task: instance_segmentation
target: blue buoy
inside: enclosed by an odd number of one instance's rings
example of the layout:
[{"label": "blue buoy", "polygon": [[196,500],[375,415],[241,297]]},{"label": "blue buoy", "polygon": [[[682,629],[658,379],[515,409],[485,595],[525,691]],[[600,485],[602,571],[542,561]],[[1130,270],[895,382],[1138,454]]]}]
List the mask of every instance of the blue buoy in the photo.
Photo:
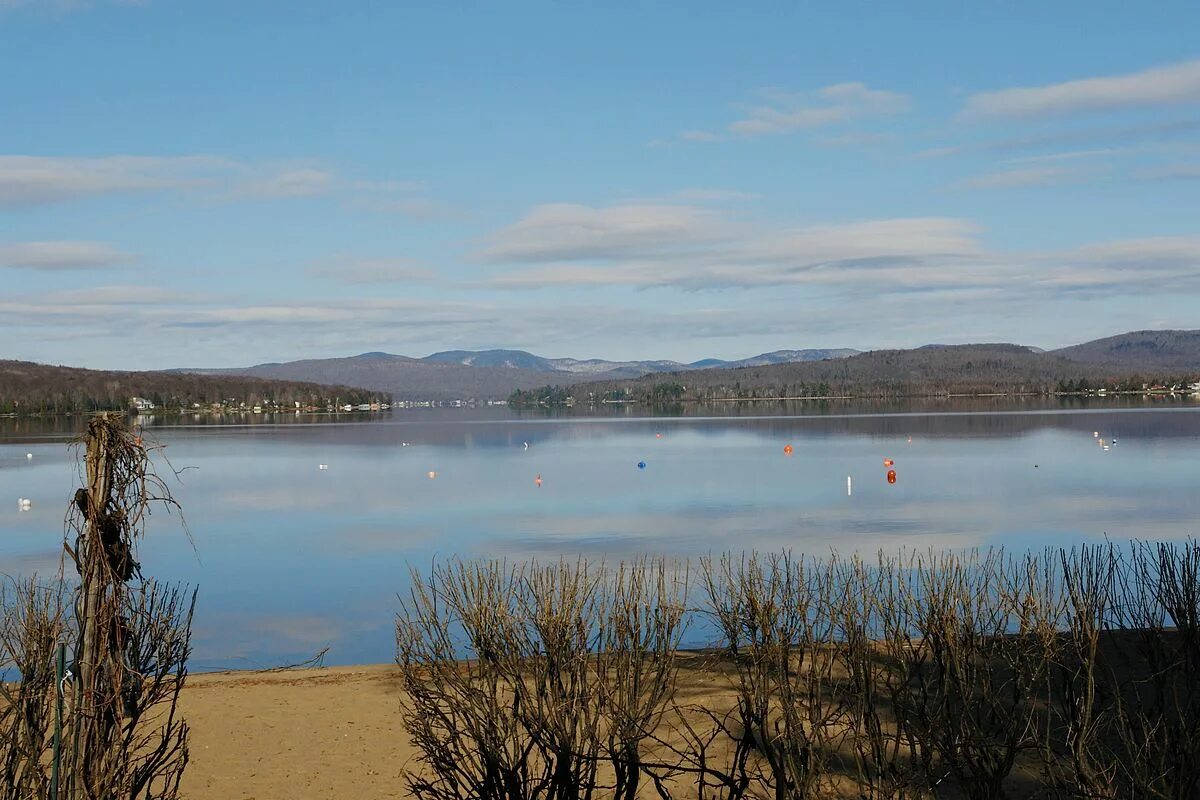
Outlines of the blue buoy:
[{"label": "blue buoy", "polygon": [[644,470],[646,467],[646,462],[642,461],[639,461],[637,465],[638,468]]}]

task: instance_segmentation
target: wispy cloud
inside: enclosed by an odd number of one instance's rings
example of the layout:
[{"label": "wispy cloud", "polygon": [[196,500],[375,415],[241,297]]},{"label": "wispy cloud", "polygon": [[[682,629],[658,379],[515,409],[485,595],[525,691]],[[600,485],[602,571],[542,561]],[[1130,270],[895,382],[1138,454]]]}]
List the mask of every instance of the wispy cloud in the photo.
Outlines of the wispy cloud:
[{"label": "wispy cloud", "polygon": [[1090,126],[1034,135],[925,149],[917,154],[919,158],[936,158],[977,153],[1006,153],[1040,149],[1105,144],[1113,145],[1153,140],[1161,140],[1190,135],[1200,130],[1200,119],[1189,118],[1147,124],[1116,126]]},{"label": "wispy cloud", "polygon": [[[666,237],[647,243],[632,225],[627,232],[612,221],[626,218],[618,209],[591,209],[607,221],[604,256],[598,255],[592,238],[584,232],[589,227],[582,211],[575,227],[550,230],[548,241],[539,241],[539,232],[519,223],[499,234],[506,239],[521,226],[523,250],[506,251],[506,259],[514,268],[485,282],[491,288],[524,289],[594,286],[706,290],[726,288],[805,286],[824,292],[833,305],[922,293],[924,297],[990,304],[992,312],[1003,303],[1075,293],[1120,293],[1135,287],[1140,291],[1195,291],[1200,288],[1200,239],[1185,237],[1125,240],[1060,251],[990,252],[980,241],[981,228],[969,220],[950,218],[900,218],[781,228],[718,216],[705,220],[724,233],[718,240],[704,240],[696,228],[682,226],[672,244]],[[1040,169],[1029,175],[998,177],[998,185],[1023,185],[1062,178],[1057,172],[1047,177]]]},{"label": "wispy cloud", "polygon": [[236,167],[235,161],[207,155],[168,157],[140,156],[115,156],[88,158],[0,155],[0,208],[41,205],[98,195],[214,186],[223,174]]},{"label": "wispy cloud", "polygon": [[964,181],[962,185],[967,188],[980,189],[1016,188],[1034,186],[1052,186],[1083,183],[1093,179],[1103,173],[1102,169],[1082,167],[1069,167],[1048,165],[1007,170],[981,175]]},{"label": "wispy cloud", "polygon": [[270,198],[310,197],[328,194],[335,188],[336,176],[331,172],[313,168],[298,168],[285,170],[263,178],[249,180],[237,188],[236,194],[247,197]]},{"label": "wispy cloud", "polygon": [[735,121],[728,126],[731,133],[743,136],[754,136],[820,128],[866,117],[890,115],[906,112],[911,108],[910,98],[906,95],[886,90],[872,89],[862,82],[849,82],[828,86],[815,92],[801,93],[765,92],[765,103],[752,107],[744,118]]},{"label": "wispy cloud", "polygon": [[52,157],[22,155],[0,155],[0,209],[33,207],[106,195],[175,191],[202,192],[219,202],[298,199],[330,196],[415,217],[429,217],[433,204],[421,195],[422,185],[403,181],[371,181],[344,177],[332,170],[311,164],[270,162],[250,163],[213,155],[154,156]]},{"label": "wispy cloud", "polygon": [[730,235],[730,225],[715,210],[696,206],[659,204],[629,204],[598,208],[575,204],[560,203],[538,206],[517,222],[494,234],[481,255],[487,260],[497,262],[537,262],[615,258],[716,242]]},{"label": "wispy cloud", "polygon": [[121,265],[131,260],[132,256],[102,242],[86,241],[33,241],[0,246],[0,267],[29,269],[43,271],[68,271],[102,269]]},{"label": "wispy cloud", "polygon": [[499,288],[594,285],[667,286],[695,289],[702,288],[838,282],[846,270],[859,274],[844,276],[851,283],[873,270],[897,267],[917,259],[953,259],[977,253],[976,226],[963,220],[936,218],[892,219],[770,230],[735,220],[713,209],[690,206],[654,206],[620,205],[606,208],[548,206],[536,208],[519,221],[494,235],[492,245],[481,254],[488,260],[516,264],[550,264],[518,270],[492,279],[487,285]]},{"label": "wispy cloud", "polygon": [[1006,159],[1001,163],[1010,164],[1036,164],[1083,160],[1117,155],[1123,152],[1128,152],[1117,148],[1098,148],[1100,149],[1081,150],[1051,153],[1027,156],[1015,157]]},{"label": "wispy cloud", "polygon": [[1174,105],[1200,102],[1200,58],[1121,75],[1089,78],[1035,87],[1019,87],[975,94],[968,98],[962,112],[963,119],[1025,118],[1060,116],[1084,112],[1091,112],[1140,107]]}]

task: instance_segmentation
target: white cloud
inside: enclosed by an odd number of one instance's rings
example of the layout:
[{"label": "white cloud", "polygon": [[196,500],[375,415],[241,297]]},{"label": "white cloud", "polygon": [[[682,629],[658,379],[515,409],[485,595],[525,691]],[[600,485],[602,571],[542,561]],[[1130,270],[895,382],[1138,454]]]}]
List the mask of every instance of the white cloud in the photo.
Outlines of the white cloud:
[{"label": "white cloud", "polygon": [[649,206],[629,204],[604,208],[549,206],[536,208],[528,216],[496,234],[483,256],[493,261],[548,265],[523,269],[492,279],[487,285],[502,288],[585,285],[672,286],[698,288],[839,282],[835,276],[853,269],[846,281],[859,281],[868,265],[877,270],[922,259],[957,259],[978,254],[977,227],[967,221],[942,218],[904,218],[767,230],[735,221],[712,209],[689,206]]},{"label": "white cloud", "polygon": [[43,271],[64,271],[97,269],[116,266],[129,261],[132,257],[105,243],[89,241],[35,241],[0,246],[0,267],[33,269]]},{"label": "white cloud", "polygon": [[[1004,304],[1082,292],[1117,295],[1133,290],[1143,293],[1191,292],[1200,289],[1200,239],[1187,236],[1131,239],[1059,251],[991,252],[980,243],[980,227],[967,220],[951,218],[899,218],[785,228],[768,228],[715,215],[705,219],[723,233],[720,238],[704,241],[692,227],[682,227],[674,244],[664,237],[645,242],[636,226],[623,231],[612,221],[630,218],[629,208],[590,209],[607,222],[603,252],[597,249],[586,218],[573,227],[556,228],[544,243],[529,227],[522,227],[522,251],[510,250],[506,256],[515,268],[483,283],[487,288],[530,289],[592,286],[706,290],[726,288],[806,287],[834,308],[845,302],[877,301],[919,293],[930,302],[976,302],[993,313]],[[501,239],[511,239],[517,225],[498,234]]]},{"label": "white cloud", "polygon": [[235,166],[230,160],[212,156],[153,157],[147,156],[113,156],[93,158],[49,157],[13,155],[0,155],[0,208],[37,205],[106,194],[200,187],[214,184],[220,174]]},{"label": "white cloud", "polygon": [[873,89],[859,82],[832,85],[812,93],[795,94],[775,92],[767,93],[768,103],[751,108],[746,117],[729,124],[731,133],[746,136],[783,133],[829,126],[867,117],[898,114],[910,110],[911,102],[908,96],[895,92]]},{"label": "white cloud", "polygon": [[965,119],[1014,118],[1041,117],[1138,107],[1200,103],[1200,59],[1194,59],[1167,66],[1156,67],[1130,74],[1083,79],[1036,87],[1019,87],[975,94],[968,98],[962,114]]},{"label": "white cloud", "polygon": [[560,203],[538,206],[519,221],[495,234],[482,254],[487,260],[499,262],[517,262],[600,259],[631,255],[716,242],[729,235],[731,226],[713,210],[694,206],[661,204],[630,204],[599,208],[575,204]]},{"label": "white cloud", "polygon": [[307,164],[269,162],[249,163],[212,155],[156,156],[52,157],[20,155],[0,155],[0,209],[30,207],[105,195],[173,191],[204,191],[223,201],[289,199],[336,195],[349,201],[418,217],[429,217],[437,207],[419,194],[421,184],[398,181],[371,181],[345,178],[330,170]]}]

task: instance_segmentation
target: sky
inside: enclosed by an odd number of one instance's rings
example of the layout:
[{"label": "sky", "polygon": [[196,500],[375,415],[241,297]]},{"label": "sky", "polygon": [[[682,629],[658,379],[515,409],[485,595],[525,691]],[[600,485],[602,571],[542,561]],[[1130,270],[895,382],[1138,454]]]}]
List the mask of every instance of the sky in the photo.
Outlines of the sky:
[{"label": "sky", "polygon": [[1200,328],[1200,4],[1189,2],[818,4],[752,2],[404,3],[225,0],[0,0],[0,357],[116,370],[231,366],[382,351],[419,357],[443,349],[519,348],[550,357],[698,360],[813,347],[888,348],[1007,340],[1051,349],[1133,329]]}]

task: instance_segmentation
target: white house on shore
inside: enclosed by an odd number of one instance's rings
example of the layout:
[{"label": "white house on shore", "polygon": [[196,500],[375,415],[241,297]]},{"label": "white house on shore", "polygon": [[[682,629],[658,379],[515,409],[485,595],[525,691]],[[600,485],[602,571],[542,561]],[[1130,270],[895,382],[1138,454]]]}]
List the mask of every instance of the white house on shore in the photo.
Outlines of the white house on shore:
[{"label": "white house on shore", "polygon": [[131,403],[134,408],[139,411],[152,410],[155,408],[155,404],[147,399],[139,397],[131,397]]}]

